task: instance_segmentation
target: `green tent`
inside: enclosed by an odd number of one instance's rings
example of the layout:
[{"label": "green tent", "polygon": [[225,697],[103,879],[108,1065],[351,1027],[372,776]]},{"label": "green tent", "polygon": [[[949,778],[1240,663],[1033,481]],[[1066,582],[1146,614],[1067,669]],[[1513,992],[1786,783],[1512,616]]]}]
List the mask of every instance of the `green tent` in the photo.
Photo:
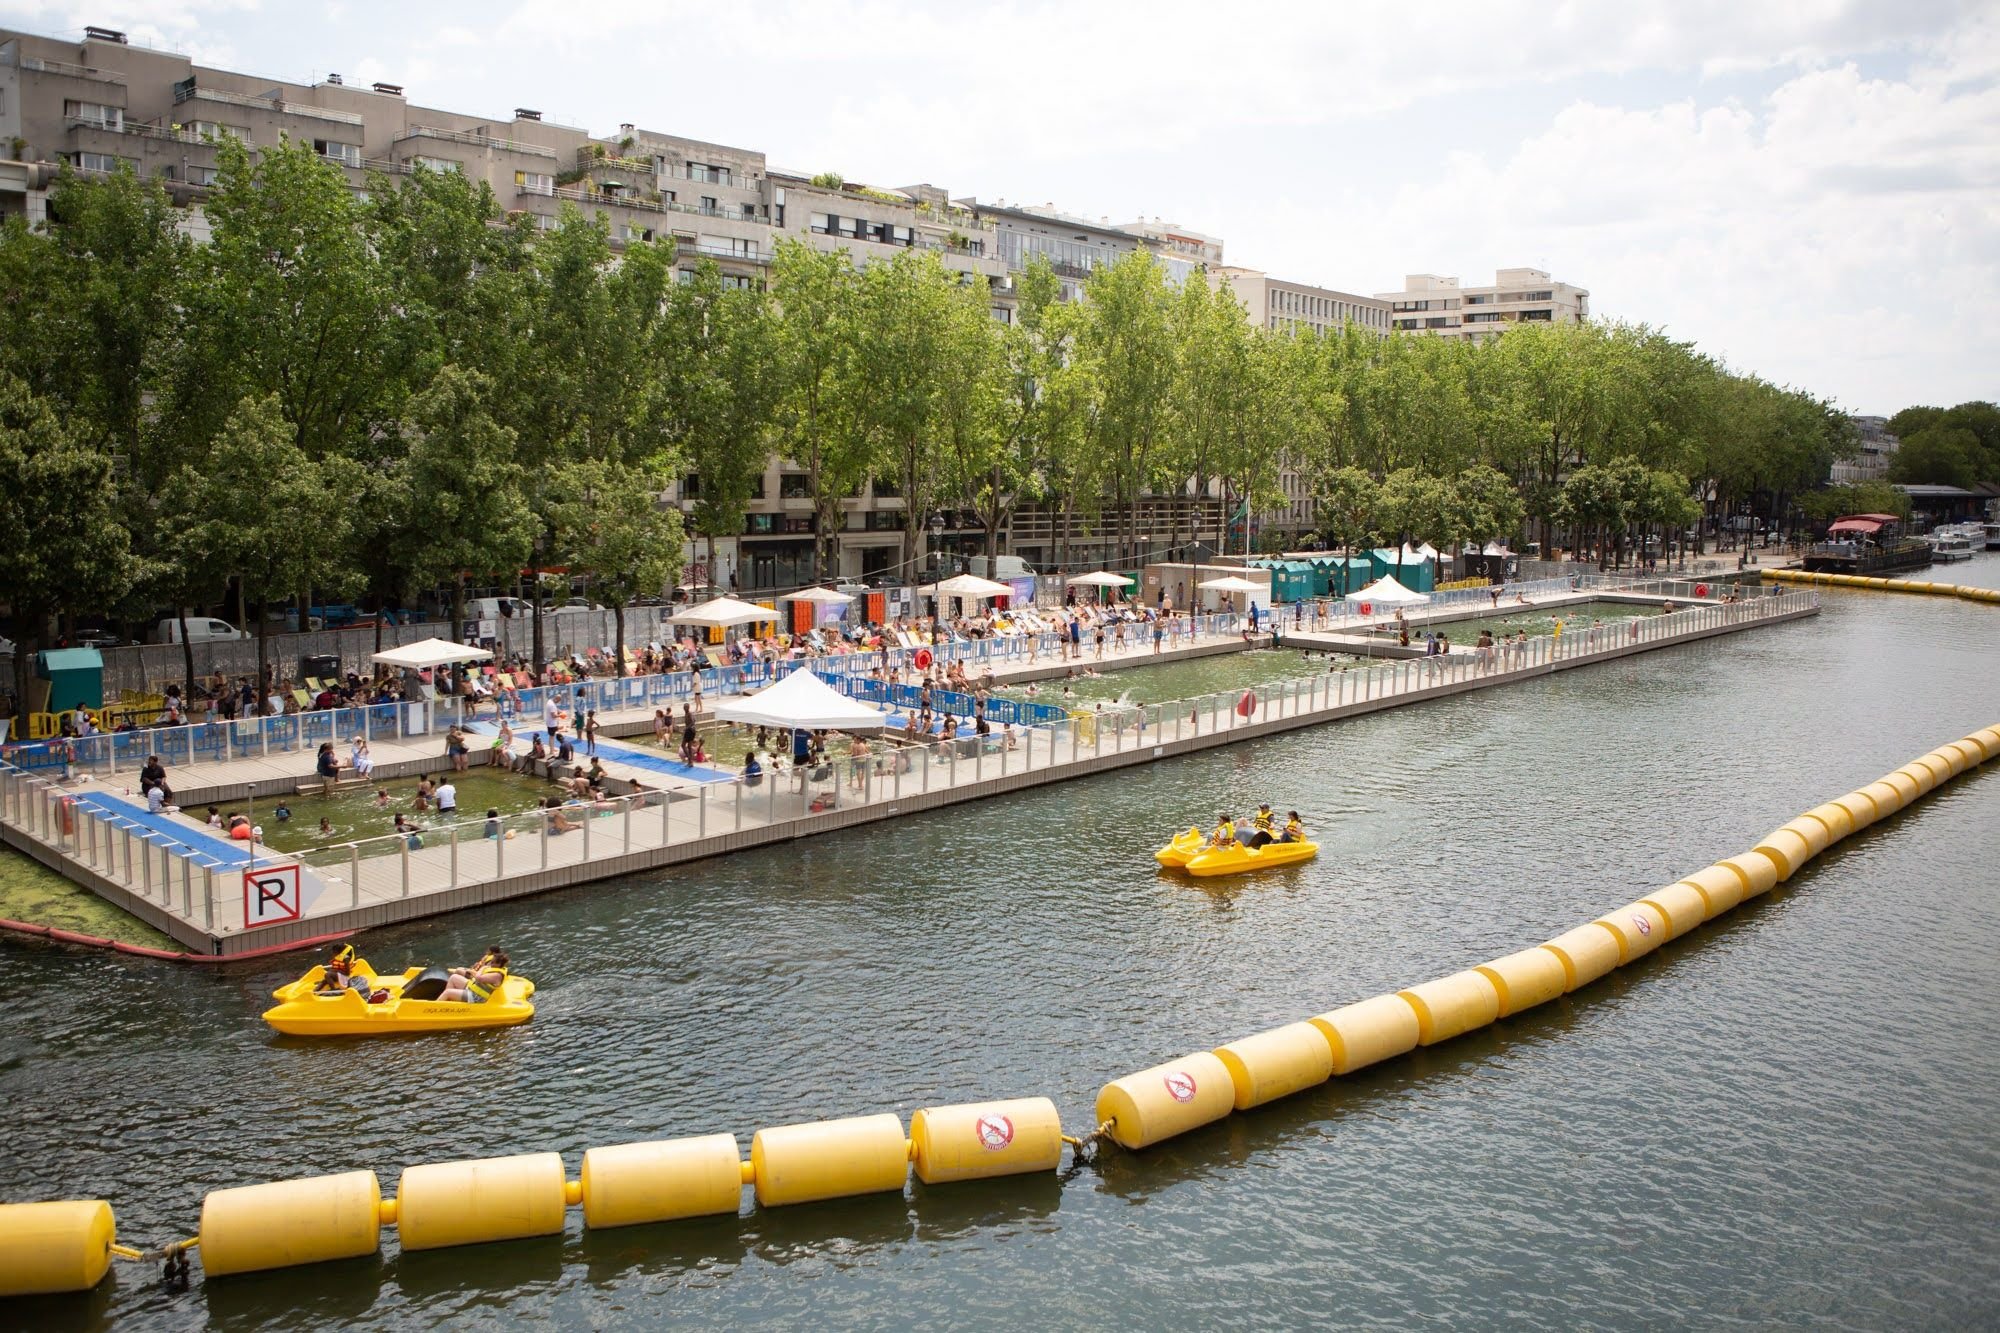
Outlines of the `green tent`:
[{"label": "green tent", "polygon": [[74,648],[42,651],[36,654],[36,677],[49,683],[49,697],[41,712],[60,713],[81,706],[94,710],[103,705],[103,666],[101,654],[96,648]]}]

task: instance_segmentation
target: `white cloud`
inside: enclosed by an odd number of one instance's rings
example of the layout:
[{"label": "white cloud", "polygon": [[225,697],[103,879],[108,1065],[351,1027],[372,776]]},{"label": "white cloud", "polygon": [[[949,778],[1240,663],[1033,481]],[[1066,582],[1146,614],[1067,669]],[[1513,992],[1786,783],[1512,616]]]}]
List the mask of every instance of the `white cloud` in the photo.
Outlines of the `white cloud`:
[{"label": "white cloud", "polygon": [[1908,399],[1991,395],[2000,342],[1982,320],[2000,292],[2000,10],[1968,0],[1556,0],[1400,0],[1087,3],[1059,0],[769,0],[733,7],[686,0],[511,0],[491,9],[347,0],[344,19],[302,4],[249,15],[245,0],[0,0],[0,20],[47,32],[103,21],[203,51],[233,41],[250,69],[280,73],[309,63],[408,85],[413,102],[483,114],[523,104],[602,134],[623,123],[763,150],[773,163],[893,186],[928,179],[961,194],[1053,201],[1076,212],[1163,215],[1226,238],[1230,261],[1351,290],[1387,290],[1407,271],[1438,270],[1477,280],[1494,267],[1533,263],[1591,287],[1598,311],[1666,325],[1745,366],[1866,408],[1892,409]]}]

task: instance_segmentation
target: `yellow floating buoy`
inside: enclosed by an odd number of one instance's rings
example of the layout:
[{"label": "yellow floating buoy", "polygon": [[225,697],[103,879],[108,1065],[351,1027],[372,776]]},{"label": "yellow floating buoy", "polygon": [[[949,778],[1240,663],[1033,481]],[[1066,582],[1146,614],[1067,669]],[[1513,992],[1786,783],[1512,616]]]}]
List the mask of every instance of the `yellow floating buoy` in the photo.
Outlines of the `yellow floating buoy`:
[{"label": "yellow floating buoy", "polygon": [[202,1267],[209,1276],[220,1276],[369,1255],[378,1251],[382,1219],[380,1185],[374,1171],[358,1171],[209,1191],[203,1201],[199,1233]]},{"label": "yellow floating buoy", "polygon": [[562,1232],[569,1193],[560,1154],[548,1152],[410,1166],[401,1173],[395,1207],[401,1248],[412,1251],[556,1234]]},{"label": "yellow floating buoy", "polygon": [[1235,1110],[1246,1110],[1325,1082],[1333,1073],[1333,1052],[1324,1032],[1309,1022],[1301,1021],[1247,1037],[1217,1048],[1214,1054],[1225,1066],[1233,1084]]},{"label": "yellow floating buoy", "polygon": [[1481,964],[1475,969],[1493,985],[1498,997],[1497,1017],[1504,1018],[1561,996],[1567,988],[1568,975],[1561,959],[1547,948],[1537,946]]},{"label": "yellow floating buoy", "polygon": [[738,1212],[741,1202],[743,1177],[740,1152],[733,1134],[719,1133],[702,1136],[597,1147],[585,1151],[579,1176],[586,1226],[600,1229]]},{"label": "yellow floating buoy", "polygon": [[0,1204],[0,1296],[26,1296],[88,1291],[105,1277],[115,1239],[115,1223],[110,1205],[102,1200],[59,1201]]},{"label": "yellow floating buoy", "polygon": [[1396,993],[1416,1011],[1419,1028],[1419,1044],[1428,1046],[1489,1024],[1499,1015],[1499,994],[1493,982],[1479,971],[1468,969]]},{"label": "yellow floating buoy", "polygon": [[920,1182],[931,1185],[1038,1172],[1052,1172],[1060,1165],[1063,1141],[1059,1112],[1050,1098],[1037,1097],[921,1108],[912,1115],[910,1130],[915,1171]]},{"label": "yellow floating buoy", "polygon": [[1333,1052],[1333,1074],[1342,1075],[1414,1049],[1421,1031],[1413,1006],[1396,995],[1387,993],[1312,1017],[1309,1021],[1324,1035]]},{"label": "yellow floating buoy", "polygon": [[903,1189],[907,1181],[910,1147],[901,1123],[894,1114],[881,1114],[761,1129],[752,1137],[751,1164],[757,1201],[763,1206],[780,1206]]},{"label": "yellow floating buoy", "polygon": [[1211,1052],[1200,1052],[1120,1078],[1102,1087],[1094,1108],[1099,1125],[1110,1123],[1110,1136],[1125,1148],[1143,1148],[1223,1118],[1234,1108],[1235,1086],[1224,1063]]}]

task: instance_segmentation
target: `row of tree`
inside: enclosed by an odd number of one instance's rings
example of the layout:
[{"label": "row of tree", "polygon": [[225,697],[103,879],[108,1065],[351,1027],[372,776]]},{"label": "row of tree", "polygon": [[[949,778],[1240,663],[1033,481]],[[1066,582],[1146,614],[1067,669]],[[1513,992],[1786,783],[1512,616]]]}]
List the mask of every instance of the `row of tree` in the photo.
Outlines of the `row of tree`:
[{"label": "row of tree", "polygon": [[929,514],[944,507],[979,514],[992,555],[1016,508],[1033,501],[1058,516],[1059,544],[1084,531],[1113,535],[1123,557],[1140,555],[1144,505],[1179,495],[1188,538],[1227,539],[1227,518],[1283,502],[1281,471],[1303,478],[1323,536],[1336,541],[1490,539],[1566,525],[1616,544],[1639,525],[1677,531],[1703,503],[1718,510],[1761,494],[1774,510],[1823,478],[1846,429],[1826,403],[1729,370],[1652,328],[1520,325],[1491,342],[1382,337],[1353,325],[1321,335],[1259,329],[1227,286],[1171,282],[1143,253],[1095,269],[1079,302],[1041,262],[1017,275],[1012,320],[996,321],[986,285],[915,249],[859,268],[847,252],[781,242],[763,287],[725,278],[709,262],[677,275],[672,242],[612,242],[606,221],[566,207],[552,228],[501,211],[487,187],[425,170],[355,192],[305,145],[282,143],[255,154],[225,140],[198,242],[158,186],[121,175],[59,182],[45,229],[11,221],[0,235],[0,502],[8,538],[0,563],[22,637],[33,640],[52,616],[214,605],[232,593],[263,634],[264,607],[358,598],[375,604],[432,589],[496,584],[558,568],[588,578],[614,608],[673,581],[687,533],[659,492],[683,479],[695,538],[737,536],[773,451],[803,472],[821,574],[829,574],[848,499],[866,485],[903,497],[904,561],[916,560]]},{"label": "row of tree", "polygon": [[1906,408],[1889,420],[1888,427],[1901,443],[1889,463],[1887,477],[1892,483],[1939,484],[1970,488],[1982,482],[2000,482],[2000,406],[1984,401],[1969,401],[1950,408],[1919,406]]}]

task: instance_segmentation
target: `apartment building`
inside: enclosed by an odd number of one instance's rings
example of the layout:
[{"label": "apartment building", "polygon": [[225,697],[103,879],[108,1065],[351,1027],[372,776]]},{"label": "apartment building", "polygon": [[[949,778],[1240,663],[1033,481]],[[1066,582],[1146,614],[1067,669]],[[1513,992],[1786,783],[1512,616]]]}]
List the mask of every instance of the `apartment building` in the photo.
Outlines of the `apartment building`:
[{"label": "apartment building", "polygon": [[1831,483],[1841,485],[1883,479],[1900,445],[1900,438],[1888,430],[1888,418],[1874,415],[1849,417],[1855,431],[1858,447],[1855,457],[1834,462],[1831,471]]},{"label": "apartment building", "polygon": [[1403,291],[1379,294],[1379,298],[1390,303],[1395,330],[1465,338],[1477,343],[1498,336],[1515,323],[1582,322],[1588,317],[1588,290],[1553,280],[1548,272],[1530,268],[1499,269],[1491,286],[1462,287],[1458,278],[1431,274],[1407,275]]},{"label": "apartment building", "polygon": [[1391,304],[1387,299],[1359,295],[1279,278],[1262,271],[1238,266],[1220,266],[1210,269],[1210,280],[1219,286],[1227,285],[1246,308],[1246,316],[1252,323],[1274,331],[1309,330],[1316,333],[1336,332],[1350,322],[1385,335],[1391,327]]}]

